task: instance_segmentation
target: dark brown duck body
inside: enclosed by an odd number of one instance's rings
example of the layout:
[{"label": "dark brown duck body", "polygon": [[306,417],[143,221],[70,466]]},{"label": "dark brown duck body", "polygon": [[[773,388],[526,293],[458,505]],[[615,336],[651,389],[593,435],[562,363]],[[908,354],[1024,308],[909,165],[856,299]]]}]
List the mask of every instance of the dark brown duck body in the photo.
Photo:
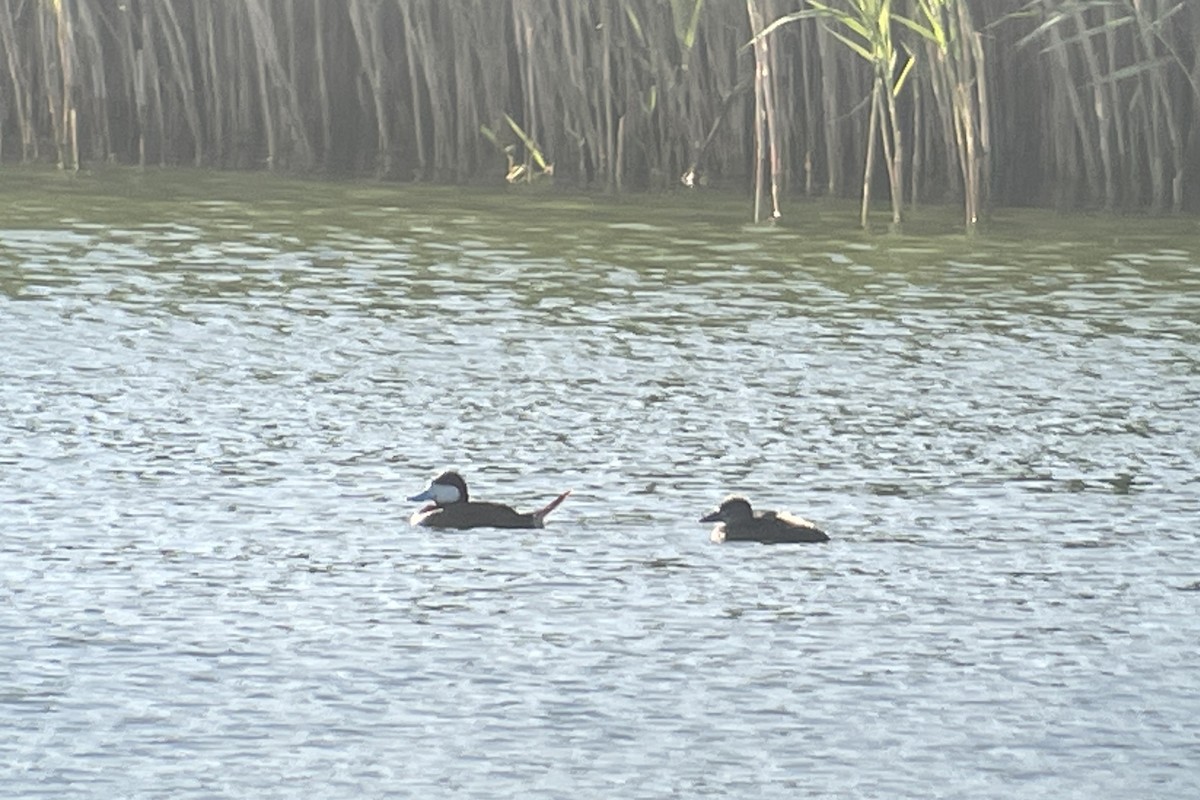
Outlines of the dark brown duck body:
[{"label": "dark brown duck body", "polygon": [[428,506],[415,513],[411,520],[412,524],[431,528],[463,530],[481,527],[506,528],[544,528],[544,522],[541,517],[535,517],[536,512],[522,513],[505,504],[489,502],[460,502],[445,506]]},{"label": "dark brown duck body", "polygon": [[411,525],[442,529],[465,530],[474,528],[487,527],[510,529],[532,529],[544,527],[544,518],[567,498],[571,491],[564,492],[540,510],[525,513],[519,512],[503,503],[470,501],[466,483],[457,472],[445,472],[434,479],[426,491],[408,499],[413,500],[432,500],[433,502],[414,513],[410,519]]},{"label": "dark brown duck body", "polygon": [[728,541],[752,541],[769,544],[786,543],[816,543],[829,541],[829,537],[810,521],[785,513],[772,511],[754,512],[749,502],[744,497],[730,496],[716,510],[701,518],[701,522],[718,522],[712,531],[711,540],[718,543]]}]

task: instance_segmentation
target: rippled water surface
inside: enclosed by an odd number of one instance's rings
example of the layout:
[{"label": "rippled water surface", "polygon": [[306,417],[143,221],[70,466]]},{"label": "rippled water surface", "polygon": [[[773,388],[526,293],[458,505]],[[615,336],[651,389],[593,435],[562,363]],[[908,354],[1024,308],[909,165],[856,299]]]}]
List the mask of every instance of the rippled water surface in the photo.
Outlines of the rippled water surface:
[{"label": "rippled water surface", "polygon": [[[12,177],[0,201],[0,795],[27,797],[755,797],[1200,797],[1200,479],[1200,225],[1194,220],[1115,220],[1000,213],[992,232],[968,241],[942,223],[913,224],[908,237],[862,236],[839,208],[797,205],[782,228],[745,227],[746,203],[689,195],[610,201],[561,195],[289,183],[264,177],[169,173]],[[408,527],[409,496],[447,465],[463,470],[475,495],[534,509],[568,487],[575,491],[542,531],[441,533]],[[832,534],[828,546],[712,545],[697,518],[732,491],[811,517]]]}]

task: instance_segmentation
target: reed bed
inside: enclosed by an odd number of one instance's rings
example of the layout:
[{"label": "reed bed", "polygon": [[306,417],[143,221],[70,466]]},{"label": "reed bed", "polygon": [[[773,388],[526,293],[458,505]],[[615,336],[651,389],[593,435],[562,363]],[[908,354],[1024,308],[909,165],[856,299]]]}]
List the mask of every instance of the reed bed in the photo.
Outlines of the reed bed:
[{"label": "reed bed", "polygon": [[862,197],[865,225],[873,191],[890,199],[893,225],[916,203],[959,201],[969,228],[994,204],[1178,211],[1200,205],[1200,2],[1186,0],[535,0],[0,0],[0,160],[52,161],[69,170],[93,162],[368,174],[402,181],[543,180],[616,190],[703,184],[754,187],[756,218],[778,216],[787,196],[810,193]]}]

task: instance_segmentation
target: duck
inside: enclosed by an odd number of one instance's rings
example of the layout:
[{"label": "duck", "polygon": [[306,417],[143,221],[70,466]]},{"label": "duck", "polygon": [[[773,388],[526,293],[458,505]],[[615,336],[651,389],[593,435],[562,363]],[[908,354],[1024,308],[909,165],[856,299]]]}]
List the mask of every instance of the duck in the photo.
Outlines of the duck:
[{"label": "duck", "polygon": [[733,495],[726,498],[715,510],[700,518],[701,523],[717,522],[710,536],[711,541],[718,543],[729,541],[753,541],[766,544],[789,543],[813,543],[829,541],[829,536],[810,521],[784,512],[768,511],[754,512],[750,503],[745,497]]},{"label": "duck", "polygon": [[545,517],[555,509],[571,494],[571,489],[564,492],[544,507],[534,512],[522,513],[503,503],[471,501],[466,483],[460,474],[454,471],[446,471],[434,478],[423,492],[408,498],[409,501],[432,501],[412,515],[409,522],[414,526],[444,529],[464,530],[481,527],[504,528],[544,528]]}]

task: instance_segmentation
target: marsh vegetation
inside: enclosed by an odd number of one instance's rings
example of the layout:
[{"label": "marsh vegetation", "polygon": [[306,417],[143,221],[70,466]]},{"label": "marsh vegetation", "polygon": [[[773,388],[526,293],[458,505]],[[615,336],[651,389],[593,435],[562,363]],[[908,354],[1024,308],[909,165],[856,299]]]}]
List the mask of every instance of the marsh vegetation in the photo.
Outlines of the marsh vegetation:
[{"label": "marsh vegetation", "polygon": [[915,203],[961,202],[969,226],[993,203],[1080,208],[1178,210],[1199,204],[1200,146],[1200,7],[1190,0],[749,0],[744,3],[680,0],[229,0],[219,3],[184,0],[1,0],[0,5],[0,156],[6,161],[53,161],[65,168],[104,161],[359,174],[418,181],[531,180],[552,172],[556,181],[615,190],[701,183],[755,187],[756,217],[775,215],[788,194],[861,196],[864,222],[873,196],[888,196],[894,223]]}]

